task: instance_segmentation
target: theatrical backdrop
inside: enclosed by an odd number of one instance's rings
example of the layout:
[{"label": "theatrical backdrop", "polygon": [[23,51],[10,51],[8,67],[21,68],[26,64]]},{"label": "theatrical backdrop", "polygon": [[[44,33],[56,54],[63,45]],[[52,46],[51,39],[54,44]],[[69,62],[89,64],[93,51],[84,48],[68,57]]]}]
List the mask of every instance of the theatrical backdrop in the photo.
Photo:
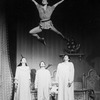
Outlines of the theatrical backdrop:
[{"label": "theatrical backdrop", "polygon": [[[86,88],[87,88],[86,84],[84,80],[89,79],[93,84],[91,88],[92,88],[96,91],[97,97],[96,95],[96,100],[100,99],[99,95],[100,93],[100,27],[100,14],[99,9],[100,11],[100,6],[96,0],[93,2],[89,0],[81,1],[77,1],[69,0],[65,1],[55,9],[51,18],[52,21],[55,27],[65,36],[67,40],[64,40],[62,37],[51,30],[43,30],[39,35],[45,39],[46,45],[45,45],[37,39],[30,34],[29,35],[29,31],[33,28],[38,26],[40,21],[37,9],[33,2],[30,0],[12,0],[8,1],[2,2],[3,6],[1,6],[2,10],[0,10],[0,89],[1,90],[2,85],[2,81],[6,80],[5,78],[9,79],[4,83],[11,83],[6,86],[11,87],[7,90],[9,91],[12,98],[13,100],[13,79],[15,75],[16,68],[20,62],[22,56],[26,58],[27,59],[27,63],[30,68],[30,69],[34,69],[38,70],[40,61],[45,61],[47,67],[50,63],[51,65],[48,69],[51,73],[51,74],[53,78],[53,73],[57,68],[58,63],[62,62],[62,55],[64,54],[68,54],[70,58],[70,61],[74,62],[75,72],[75,89]],[[2,100],[5,100],[5,96],[7,94],[4,89],[2,93],[0,92],[0,96],[1,96]],[[57,2],[58,2],[58,0],[52,1],[49,0],[50,4],[51,5]],[[9,77],[6,76],[5,72],[7,70]],[[2,54],[3,50],[7,50],[4,53],[3,52]],[[4,60],[2,60],[2,57],[5,57]],[[39,0],[37,2],[41,3],[41,1]],[[3,61],[6,61],[6,66],[5,64]],[[6,100],[9,100],[10,96]],[[4,72],[4,73],[1,73],[3,70]],[[89,74],[92,73],[92,75]],[[3,98],[2,95],[3,93]],[[82,100],[84,99],[79,99]]]}]

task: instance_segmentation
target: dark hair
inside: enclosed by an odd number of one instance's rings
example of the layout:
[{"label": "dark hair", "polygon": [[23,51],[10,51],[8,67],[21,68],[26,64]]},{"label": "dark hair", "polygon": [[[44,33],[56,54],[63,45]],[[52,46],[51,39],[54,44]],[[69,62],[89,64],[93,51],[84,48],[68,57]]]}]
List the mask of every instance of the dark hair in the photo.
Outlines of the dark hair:
[{"label": "dark hair", "polygon": [[[22,66],[22,59],[25,57],[21,57],[23,58],[21,59],[19,64],[18,65],[18,66]],[[27,66],[28,66],[26,62],[25,64]]]},{"label": "dark hair", "polygon": [[[22,66],[22,65],[21,61],[18,65],[18,66]],[[27,66],[28,66],[26,62],[25,64]]]},{"label": "dark hair", "polygon": [[46,65],[44,61],[42,61],[39,63],[40,68],[41,66],[41,64],[42,62]]}]

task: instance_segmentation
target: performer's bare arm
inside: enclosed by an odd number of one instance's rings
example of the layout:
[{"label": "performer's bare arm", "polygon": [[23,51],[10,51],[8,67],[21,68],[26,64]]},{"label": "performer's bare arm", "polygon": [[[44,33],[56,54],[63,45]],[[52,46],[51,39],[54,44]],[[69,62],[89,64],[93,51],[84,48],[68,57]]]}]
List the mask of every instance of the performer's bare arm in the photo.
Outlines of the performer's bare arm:
[{"label": "performer's bare arm", "polygon": [[64,0],[62,0],[53,5],[55,7],[62,3]]},{"label": "performer's bare arm", "polygon": [[39,5],[38,4],[35,0],[31,0],[33,1],[35,5]]}]

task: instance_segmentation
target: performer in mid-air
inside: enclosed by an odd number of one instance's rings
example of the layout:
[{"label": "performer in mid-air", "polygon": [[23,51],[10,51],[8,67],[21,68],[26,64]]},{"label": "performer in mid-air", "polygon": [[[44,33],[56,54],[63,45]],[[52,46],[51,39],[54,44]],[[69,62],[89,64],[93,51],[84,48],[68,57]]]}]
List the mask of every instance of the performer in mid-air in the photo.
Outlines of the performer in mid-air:
[{"label": "performer in mid-air", "polygon": [[40,20],[39,26],[36,27],[30,30],[29,33],[36,37],[38,38],[36,39],[38,39],[46,45],[45,40],[44,42],[44,38],[42,38],[37,34],[41,32],[42,32],[43,29],[51,29],[52,30],[63,37],[64,38],[63,34],[56,29],[53,24],[51,20],[50,19],[52,14],[54,10],[58,5],[64,1],[65,0],[62,0],[52,6],[48,6],[48,4],[47,0],[42,0],[42,3],[43,5],[38,4],[35,0],[32,0],[36,6],[38,10],[39,14]]}]

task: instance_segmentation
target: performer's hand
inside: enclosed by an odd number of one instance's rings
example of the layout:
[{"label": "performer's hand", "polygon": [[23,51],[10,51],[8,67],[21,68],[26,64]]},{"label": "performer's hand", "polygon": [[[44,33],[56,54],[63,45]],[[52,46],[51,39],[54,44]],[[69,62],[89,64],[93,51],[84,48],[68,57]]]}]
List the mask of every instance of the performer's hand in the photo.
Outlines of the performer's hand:
[{"label": "performer's hand", "polygon": [[15,83],[15,88],[17,88],[18,87],[18,83]]},{"label": "performer's hand", "polygon": [[71,83],[68,83],[68,87],[71,87]]}]

